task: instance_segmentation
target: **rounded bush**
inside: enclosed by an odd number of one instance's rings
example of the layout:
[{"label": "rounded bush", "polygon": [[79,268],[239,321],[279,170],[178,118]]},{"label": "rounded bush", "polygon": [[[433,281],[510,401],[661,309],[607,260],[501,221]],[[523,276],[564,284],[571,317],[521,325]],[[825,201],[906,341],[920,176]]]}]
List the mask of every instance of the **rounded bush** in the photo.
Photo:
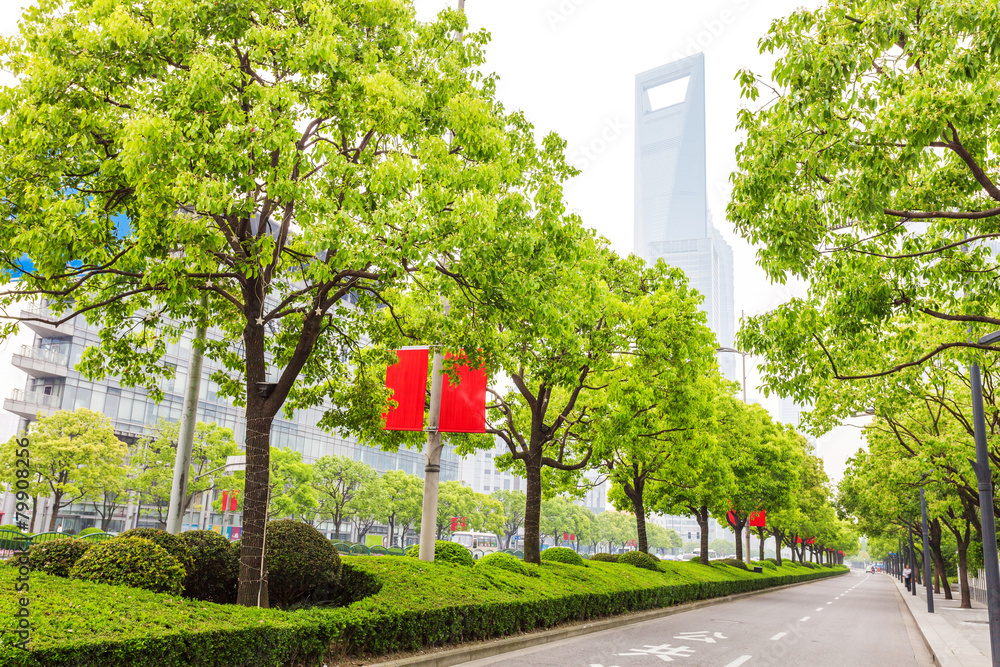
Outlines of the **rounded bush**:
[{"label": "rounded bush", "polygon": [[305,600],[315,591],[327,589],[336,585],[340,579],[341,565],[340,557],[332,543],[310,524],[292,520],[276,520],[268,523],[266,530],[266,553],[269,600],[279,606],[286,607]]},{"label": "rounded bush", "polygon": [[[465,547],[460,544],[453,542],[441,540],[435,540],[435,554],[434,561],[439,563],[443,562],[472,567],[475,562],[471,552]],[[407,549],[406,556],[415,558],[419,556],[419,545],[413,545]]]},{"label": "rounded bush", "polygon": [[541,552],[540,557],[541,561],[550,561],[559,562],[572,565],[583,566],[584,562],[581,556],[570,548],[562,547],[551,547]]},{"label": "rounded bush", "polygon": [[776,558],[766,558],[765,561],[769,562],[776,566],[780,565],[779,564]]},{"label": "rounded bush", "polygon": [[164,549],[148,539],[137,537],[119,537],[93,546],[80,557],[70,571],[71,578],[142,588],[153,591],[177,594],[182,593],[185,570],[178,560]]},{"label": "rounded bush", "polygon": [[638,551],[629,551],[619,556],[617,562],[622,563],[649,570],[658,571],[657,560],[652,557],[648,554]]},{"label": "rounded bush", "polygon": [[220,534],[209,530],[184,531],[178,536],[187,547],[192,557],[192,566],[188,568],[184,583],[185,596],[210,602],[223,603],[234,602],[238,585],[239,565],[239,555],[230,548],[230,542]]},{"label": "rounded bush", "polygon": [[122,533],[112,539],[119,539],[129,537],[136,537],[146,539],[161,547],[177,559],[186,572],[192,567],[193,561],[190,549],[180,537],[163,530],[151,528],[133,528]]},{"label": "rounded bush", "polygon": [[799,565],[806,567],[810,569],[815,569],[816,567],[815,563],[809,562],[801,562],[803,563],[799,563]]},{"label": "rounded bush", "polygon": [[777,568],[776,564],[766,559],[763,561],[753,561],[752,564],[754,566],[761,567],[767,570],[776,570]]},{"label": "rounded bush", "polygon": [[605,553],[597,553],[590,556],[589,560],[593,561],[606,562],[618,562],[618,556],[613,554]]},{"label": "rounded bush", "polygon": [[81,537],[90,534],[97,533],[101,533],[106,532],[97,527],[89,527],[80,531],[77,535],[77,537]]},{"label": "rounded bush", "polygon": [[72,567],[93,544],[76,538],[67,537],[37,544],[29,547],[28,555],[29,567],[34,571],[38,571],[61,577],[68,577]]},{"label": "rounded bush", "polygon": [[484,567],[492,567],[528,576],[539,576],[539,573],[534,568],[530,568],[514,555],[500,552],[496,552],[485,555],[475,563],[475,568]]},{"label": "rounded bush", "polygon": [[29,534],[20,529],[17,525],[11,524],[0,525],[0,530],[9,530],[17,532],[23,534]]},{"label": "rounded bush", "polygon": [[726,565],[734,567],[745,570],[749,570],[746,565],[743,561],[735,558],[725,558],[714,561],[714,562],[722,565]]}]

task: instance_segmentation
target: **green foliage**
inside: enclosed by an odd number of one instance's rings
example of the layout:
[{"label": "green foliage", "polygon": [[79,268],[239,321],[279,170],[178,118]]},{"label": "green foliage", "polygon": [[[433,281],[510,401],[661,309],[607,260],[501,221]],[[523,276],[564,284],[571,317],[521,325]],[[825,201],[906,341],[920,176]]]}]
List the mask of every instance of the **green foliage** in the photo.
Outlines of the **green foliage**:
[{"label": "green foliage", "polygon": [[72,567],[93,544],[74,538],[65,538],[43,542],[30,546],[28,555],[29,565],[33,571],[41,571],[55,576],[68,577]]},{"label": "green foliage", "polygon": [[734,558],[725,558],[714,561],[715,564],[724,565],[735,567],[744,570],[748,569],[744,562]]},{"label": "green foliage", "polygon": [[763,561],[752,561],[752,565],[755,566],[764,568],[766,570],[775,570],[777,566],[776,562],[774,562],[774,559],[766,559]]},{"label": "green foliage", "polygon": [[541,552],[541,561],[551,561],[563,563],[571,565],[583,566],[585,564],[582,558],[578,553],[571,549],[563,547],[551,547]]},{"label": "green foliage", "polygon": [[228,540],[220,534],[210,530],[195,530],[180,533],[178,537],[187,547],[192,558],[192,565],[188,567],[184,583],[184,593],[186,597],[219,603],[235,602],[239,571],[238,554],[233,551]]},{"label": "green foliage", "polygon": [[185,570],[179,561],[166,550],[149,540],[141,537],[120,537],[92,546],[77,561],[69,575],[74,578],[146,589],[151,591],[178,594],[182,593]]},{"label": "green foliage", "polygon": [[332,543],[323,536],[317,529],[306,523],[290,520],[277,520],[268,523],[266,549],[269,595],[275,604],[286,607],[302,601],[314,592],[334,586],[339,581],[341,565],[340,557]]},{"label": "green foliage", "polygon": [[[81,408],[73,411],[61,410],[32,422],[29,426],[28,437],[30,442],[29,495],[52,498],[55,508],[48,525],[43,531],[56,531],[60,509],[85,499],[91,499],[106,492],[115,493],[120,489],[126,474],[126,445],[116,437],[110,419],[99,413]],[[17,472],[24,469],[16,465],[19,435],[0,445],[0,482],[12,484],[17,480]]]},{"label": "green foliage", "polygon": [[105,532],[98,527],[89,527],[80,531],[77,535],[77,537],[82,537],[89,534]]},{"label": "green foliage", "polygon": [[149,528],[133,528],[122,533],[112,539],[120,539],[132,537],[144,538],[163,548],[175,558],[187,572],[192,566],[193,560],[191,551],[184,539],[177,535],[171,534],[164,530]]},{"label": "green foliage", "polygon": [[475,567],[493,567],[529,576],[539,576],[538,567],[524,563],[514,555],[501,552],[494,552],[484,556],[476,562]]},{"label": "green foliage", "polygon": [[[809,571],[789,566],[760,576],[728,568],[707,568],[693,564],[662,562],[661,573],[632,568],[625,577],[619,564],[592,562],[585,569],[553,564],[538,569],[540,576],[531,578],[492,567],[459,568],[405,558],[346,557],[342,582],[360,592],[349,608],[301,610],[294,613],[216,604],[38,574],[31,605],[37,616],[31,651],[25,652],[0,639],[0,661],[13,667],[69,667],[82,664],[92,667],[228,667],[232,665],[320,665],[331,660],[331,647],[348,655],[377,654],[486,639],[551,627],[564,622],[581,621],[833,576],[847,569]],[[5,630],[15,622],[15,596],[0,596],[0,623]],[[12,590],[16,571],[0,567],[0,588]],[[227,638],[226,650],[218,650],[220,633]]]},{"label": "green foliage", "polygon": [[596,553],[591,556],[587,559],[591,561],[604,562],[618,562],[618,556],[613,554],[605,553]]},{"label": "green foliage", "polygon": [[[475,561],[470,551],[460,544],[453,542],[441,540],[435,541],[434,563],[450,563],[458,565],[470,567],[474,565]],[[419,543],[408,548],[405,553],[406,557],[419,558]]]},{"label": "green foliage", "polygon": [[638,551],[628,551],[618,557],[617,562],[631,565],[635,567],[651,570],[658,571],[659,569],[657,565],[658,560],[648,554]]}]

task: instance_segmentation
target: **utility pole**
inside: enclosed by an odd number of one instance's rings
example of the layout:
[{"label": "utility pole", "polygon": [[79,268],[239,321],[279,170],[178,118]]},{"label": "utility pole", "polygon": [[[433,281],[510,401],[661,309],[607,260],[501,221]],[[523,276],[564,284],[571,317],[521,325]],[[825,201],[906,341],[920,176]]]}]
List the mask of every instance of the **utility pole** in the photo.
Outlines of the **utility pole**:
[{"label": "utility pole", "polygon": [[[435,551],[437,510],[439,490],[440,462],[442,453],[441,436],[439,430],[439,423],[443,377],[443,353],[441,347],[436,347],[433,354],[428,432],[425,456],[425,472],[418,556],[420,560],[430,562],[434,560]],[[445,318],[449,314],[450,304],[446,298],[442,298],[442,307]],[[465,8],[465,0],[458,0],[458,11],[464,14]],[[449,146],[454,138],[454,133],[448,130],[448,140]],[[462,41],[462,33],[458,33],[457,40]]]},{"label": "utility pole", "polygon": [[207,318],[205,314],[207,307],[207,295],[203,294],[201,300],[200,316],[192,344],[187,383],[182,410],[167,521],[167,531],[172,534],[179,534],[184,514],[184,500],[187,494],[188,478],[191,462],[195,427],[197,420],[197,410],[203,362],[203,345],[207,336]]}]

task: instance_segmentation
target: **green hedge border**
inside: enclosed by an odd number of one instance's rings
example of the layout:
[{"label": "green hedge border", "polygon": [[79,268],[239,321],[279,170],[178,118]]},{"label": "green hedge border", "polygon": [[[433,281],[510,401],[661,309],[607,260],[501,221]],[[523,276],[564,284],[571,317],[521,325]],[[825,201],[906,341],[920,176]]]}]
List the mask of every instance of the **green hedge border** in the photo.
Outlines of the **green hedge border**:
[{"label": "green hedge border", "polygon": [[[197,621],[220,626],[186,630],[174,629],[142,636],[97,639],[82,637],[28,652],[0,644],[0,663],[14,667],[187,667],[294,667],[317,665],[343,654],[380,654],[490,638],[550,627],[562,622],[588,620],[825,578],[846,573],[848,568],[780,568],[794,574],[754,575],[730,568],[692,565],[665,572],[651,572],[616,563],[599,563],[583,568],[558,564],[545,565],[549,576],[540,580],[492,568],[465,568],[400,559],[344,558],[343,577],[347,590],[369,596],[337,609],[314,609],[289,613],[198,603],[178,611],[205,613]],[[142,597],[136,602],[151,608],[164,604],[182,604],[164,595],[106,586],[109,591]],[[583,585],[613,587],[619,590],[586,590],[565,595],[556,592]],[[32,578],[33,587],[44,584],[42,575]],[[100,596],[108,591],[87,590],[85,595]],[[700,576],[725,580],[691,581]],[[3,579],[0,584],[7,588],[11,582]],[[453,590],[456,584],[470,590]]]}]

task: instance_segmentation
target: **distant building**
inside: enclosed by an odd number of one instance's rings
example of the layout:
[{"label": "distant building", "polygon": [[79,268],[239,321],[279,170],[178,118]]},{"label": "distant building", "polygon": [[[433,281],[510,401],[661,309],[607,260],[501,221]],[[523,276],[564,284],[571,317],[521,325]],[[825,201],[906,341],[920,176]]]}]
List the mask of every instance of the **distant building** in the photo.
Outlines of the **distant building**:
[{"label": "distant building", "polygon": [[[634,249],[637,255],[652,263],[659,259],[684,271],[691,285],[704,296],[702,308],[721,346],[733,346],[735,332],[733,252],[714,226],[708,209],[706,175],[705,71],[703,54],[697,54],[637,75],[635,90],[636,111]],[[725,375],[736,380],[736,360],[732,354],[721,354],[719,361]]]}]

